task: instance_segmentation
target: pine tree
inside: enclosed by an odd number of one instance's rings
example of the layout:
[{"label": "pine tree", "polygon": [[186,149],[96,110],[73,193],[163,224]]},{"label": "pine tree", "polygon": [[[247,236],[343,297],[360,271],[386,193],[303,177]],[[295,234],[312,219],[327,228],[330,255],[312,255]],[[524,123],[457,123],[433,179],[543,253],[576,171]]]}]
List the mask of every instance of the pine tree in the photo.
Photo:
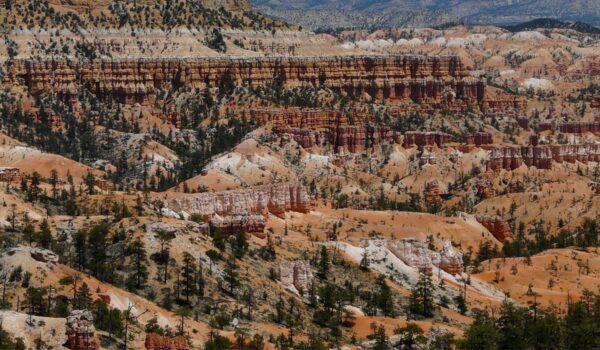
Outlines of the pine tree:
[{"label": "pine tree", "polygon": [[239,284],[238,275],[237,271],[238,267],[233,256],[230,256],[227,260],[226,265],[224,271],[224,277],[225,282],[229,285],[229,293],[233,296],[235,290]]},{"label": "pine tree", "polygon": [[148,262],[147,255],[144,244],[138,237],[135,241],[130,244],[127,248],[127,253],[130,257],[130,264],[133,268],[132,272],[129,279],[132,286],[137,289],[140,289],[144,287],[147,281],[148,276],[148,272],[147,268]]},{"label": "pine tree", "polygon": [[369,269],[369,263],[368,250],[365,248],[363,251],[363,252],[359,267],[363,270],[366,271],[370,270]]},{"label": "pine tree", "polygon": [[73,301],[73,309],[90,309],[92,304],[92,298],[90,290],[87,284],[84,281],[76,292],[75,297]]},{"label": "pine tree", "polygon": [[431,277],[421,272],[418,282],[412,290],[409,302],[409,314],[412,316],[421,316],[427,318],[433,317],[435,308],[433,298],[434,286],[431,280]]},{"label": "pine tree", "polygon": [[240,259],[245,255],[248,249],[248,244],[245,232],[239,231],[235,236],[231,245],[233,255],[237,258]]},{"label": "pine tree", "polygon": [[58,192],[57,187],[59,180],[58,175],[58,171],[57,173],[56,169],[52,169],[51,172],[51,174],[49,180],[50,183],[52,188],[52,199],[55,200],[57,199],[57,194]]},{"label": "pine tree", "polygon": [[87,190],[88,195],[94,195],[95,193],[95,176],[90,172],[88,172],[85,177],[84,180]]},{"label": "pine tree", "polygon": [[321,279],[325,279],[327,276],[329,272],[329,263],[330,265],[328,251],[326,246],[322,246],[320,252],[320,258],[318,266],[318,275]]},{"label": "pine tree", "polygon": [[459,348],[462,350],[496,350],[500,349],[498,343],[500,339],[500,336],[495,326],[494,322],[487,314],[481,313],[477,313],[475,316],[475,320],[473,323],[465,333],[464,338],[459,344]]},{"label": "pine tree", "polygon": [[53,241],[53,237],[50,231],[50,227],[48,222],[45,218],[40,225],[40,230],[38,240],[41,246],[46,249],[50,249],[52,245]]},{"label": "pine tree", "polygon": [[187,252],[183,252],[183,263],[181,269],[181,274],[182,280],[180,281],[181,285],[181,291],[185,297],[187,305],[190,303],[190,296],[194,295],[197,293],[195,277],[196,277],[196,267],[195,260],[192,255]]},{"label": "pine tree", "polygon": [[74,238],[74,244],[76,259],[76,266],[79,270],[83,270],[87,265],[87,231],[83,230],[80,230],[75,233]]}]

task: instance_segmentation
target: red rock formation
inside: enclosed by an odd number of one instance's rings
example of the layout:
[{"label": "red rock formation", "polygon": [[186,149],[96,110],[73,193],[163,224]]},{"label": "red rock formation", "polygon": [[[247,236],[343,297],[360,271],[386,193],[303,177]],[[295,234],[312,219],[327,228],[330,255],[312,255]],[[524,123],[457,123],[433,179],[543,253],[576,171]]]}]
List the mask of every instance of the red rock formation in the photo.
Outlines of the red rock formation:
[{"label": "red rock formation", "polygon": [[[502,169],[509,170],[513,170],[524,164],[529,167],[533,166],[539,169],[551,169],[553,161],[559,163],[565,162],[572,163],[579,162],[584,163],[600,161],[600,144],[584,144],[568,145],[555,145],[527,146],[519,147],[515,146],[511,147],[498,147],[491,150],[490,157],[488,164],[488,169],[496,171]],[[533,143],[536,143],[534,138]]]},{"label": "red rock formation", "polygon": [[443,248],[440,254],[440,263],[439,267],[443,270],[453,275],[457,275],[461,274],[464,270],[463,256],[462,252],[454,248],[450,240],[445,240]]},{"label": "red rock formation", "polygon": [[238,59],[226,58],[179,59],[109,59],[81,62],[58,60],[17,60],[10,75],[18,78],[10,84],[23,81],[31,94],[36,95],[52,92],[73,99],[82,87],[100,96],[111,96],[125,102],[140,102],[152,97],[157,89],[172,86],[195,88],[204,88],[207,83],[216,87],[224,79],[256,87],[269,84],[277,77],[285,87],[325,84],[330,89],[359,96],[364,93],[380,99],[412,101],[418,103],[435,103],[444,100],[443,90],[453,91],[457,99],[466,102],[472,106],[477,106],[484,96],[484,83],[468,77],[468,73],[457,56],[434,56],[400,55],[396,56],[350,56],[305,58],[307,57],[251,58]]},{"label": "red rock formation", "polygon": [[533,166],[539,169],[544,169],[549,170],[552,166],[553,155],[549,148],[545,146],[528,146],[521,148],[521,152],[523,159],[524,163],[529,167]]},{"label": "red rock formation", "polygon": [[593,191],[594,195],[599,196],[600,194],[600,183],[596,182],[591,182],[589,185],[591,190]]},{"label": "red rock formation", "polygon": [[0,182],[18,182],[20,183],[23,177],[21,173],[19,168],[11,167],[0,167]]},{"label": "red rock formation", "polygon": [[502,169],[507,170],[513,170],[519,168],[523,163],[523,159],[521,153],[521,149],[518,147],[499,147],[491,149],[490,154],[489,160],[487,164],[488,170],[497,171]]},{"label": "red rock formation", "polygon": [[526,108],[526,101],[523,97],[519,97],[510,95],[502,96],[501,97],[493,98],[486,96],[482,99],[481,104],[481,110],[486,113],[493,111],[505,111],[509,110],[524,111]]},{"label": "red rock formation", "polygon": [[596,120],[594,121],[583,122],[577,121],[573,121],[563,122],[559,124],[559,128],[560,132],[565,133],[583,134],[586,133],[600,133],[600,120]]},{"label": "red rock formation", "polygon": [[68,348],[72,350],[95,350],[99,349],[98,341],[95,336],[95,331],[92,313],[86,310],[73,310],[67,318],[66,325],[66,333],[68,340]]},{"label": "red rock formation", "polygon": [[266,225],[264,216],[260,215],[231,215],[223,217],[216,215],[210,219],[209,223],[212,229],[218,229],[225,234],[231,235],[239,232],[243,232],[249,234],[254,234],[264,239],[263,233]]},{"label": "red rock formation", "polygon": [[310,210],[309,198],[305,187],[297,183],[281,183],[235,190],[216,192],[209,192],[193,194],[182,194],[167,200],[167,207],[178,212],[196,213],[210,218],[216,214],[221,216],[240,215],[253,215],[269,213],[280,216],[289,211],[306,212]]},{"label": "red rock formation", "polygon": [[420,148],[424,146],[431,146],[436,145],[439,147],[443,147],[445,143],[452,141],[452,136],[448,134],[439,132],[422,132],[412,131],[404,134],[403,140],[402,144],[404,148],[409,148],[416,145]]},{"label": "red rock formation", "polygon": [[274,129],[274,132],[278,134],[282,137],[282,142],[286,144],[286,141],[293,140],[300,145],[303,149],[309,149],[316,146],[320,146],[324,145],[326,139],[329,139],[325,132],[321,131],[316,131],[308,129],[292,128],[285,128],[281,129]]},{"label": "red rock formation", "polygon": [[507,223],[501,218],[497,216],[476,216],[476,220],[480,223],[497,239],[501,242],[503,242],[508,239],[514,239],[513,233]]},{"label": "red rock formation", "polygon": [[435,203],[440,201],[440,191],[439,184],[437,180],[432,180],[428,182],[427,182],[423,191],[423,195],[426,203]]},{"label": "red rock formation", "polygon": [[553,160],[557,162],[565,162],[574,163],[577,161],[583,163],[600,161],[600,144],[579,144],[575,145],[552,145],[548,146],[551,152]]},{"label": "red rock formation", "polygon": [[148,350],[188,350],[189,348],[188,344],[184,337],[180,336],[172,337],[164,336],[154,333],[147,333],[145,341],[145,348]]},{"label": "red rock formation", "polygon": [[332,146],[334,152],[339,153],[349,152],[352,153],[360,153],[366,150],[383,144],[387,142],[392,142],[399,143],[401,140],[401,136],[385,127],[345,126],[339,126],[319,131],[295,128],[278,128],[273,130],[285,139],[292,139],[306,149],[316,146],[324,146],[328,144]]},{"label": "red rock formation", "polygon": [[338,111],[330,111],[318,109],[303,109],[292,107],[288,108],[272,108],[252,109],[249,113],[249,119],[261,125],[271,124],[274,129],[284,129],[293,128],[319,130],[320,129],[328,129],[340,126],[348,125],[348,119],[346,115]]},{"label": "red rock formation", "polygon": [[469,144],[473,144],[477,146],[493,144],[493,137],[491,133],[485,132],[479,132],[474,134],[466,136],[466,143]]},{"label": "red rock formation", "polygon": [[330,131],[330,142],[333,146],[335,151],[338,152],[347,151],[353,153],[360,153],[369,148],[380,145],[387,141],[393,140],[395,142],[400,141],[400,136],[397,134],[391,131],[386,127],[370,127],[348,126],[341,126]]},{"label": "red rock formation", "polygon": [[495,196],[495,192],[492,181],[486,176],[478,179],[475,185],[476,190],[478,197],[482,199],[482,200],[492,198]]}]

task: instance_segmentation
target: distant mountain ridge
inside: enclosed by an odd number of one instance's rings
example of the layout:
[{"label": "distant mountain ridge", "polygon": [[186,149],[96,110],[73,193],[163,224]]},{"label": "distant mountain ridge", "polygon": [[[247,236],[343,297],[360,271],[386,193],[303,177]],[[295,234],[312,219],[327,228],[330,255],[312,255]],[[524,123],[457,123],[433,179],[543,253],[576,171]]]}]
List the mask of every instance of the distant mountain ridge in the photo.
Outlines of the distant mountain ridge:
[{"label": "distant mountain ridge", "polygon": [[600,34],[600,28],[586,23],[577,21],[575,22],[567,22],[561,21],[554,19],[545,18],[541,18],[527,22],[514,25],[504,26],[503,27],[508,30],[514,32],[532,30],[541,28],[554,29],[569,29],[577,31],[577,32],[595,34]]},{"label": "distant mountain ridge", "polygon": [[392,26],[437,25],[447,22],[458,21],[473,24],[517,24],[540,18],[545,18],[571,22],[582,22],[600,26],[600,1],[576,0],[350,0],[346,1],[336,0],[324,0],[320,1],[310,0],[289,1],[283,0],[254,0],[253,4],[256,9],[268,15],[286,20],[313,29],[338,27],[342,24],[363,27],[386,25]]}]

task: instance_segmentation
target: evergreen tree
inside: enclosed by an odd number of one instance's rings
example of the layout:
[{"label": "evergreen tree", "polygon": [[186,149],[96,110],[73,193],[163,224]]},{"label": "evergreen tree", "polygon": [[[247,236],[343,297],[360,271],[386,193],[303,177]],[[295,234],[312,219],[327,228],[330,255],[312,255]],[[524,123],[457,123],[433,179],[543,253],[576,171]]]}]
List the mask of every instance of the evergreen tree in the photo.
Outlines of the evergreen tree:
[{"label": "evergreen tree", "polygon": [[500,335],[496,328],[493,320],[485,313],[477,312],[473,323],[465,333],[464,338],[459,344],[459,348],[462,350],[496,350],[500,349],[498,344],[500,340]]},{"label": "evergreen tree", "polygon": [[232,252],[235,257],[239,259],[243,258],[243,257],[246,253],[248,249],[248,244],[247,240],[246,235],[244,232],[240,231],[234,236],[234,238],[231,244]]},{"label": "evergreen tree", "polygon": [[409,302],[409,314],[412,316],[419,316],[427,318],[433,317],[435,309],[435,305],[433,299],[434,286],[429,275],[421,273],[418,282],[412,290]]},{"label": "evergreen tree", "polygon": [[132,266],[133,270],[129,278],[129,285],[136,289],[140,289],[144,287],[147,281],[148,275],[147,265],[148,263],[147,255],[144,244],[138,237],[135,241],[130,244],[127,248],[127,253],[130,257],[130,265]]},{"label": "evergreen tree", "polygon": [[323,279],[327,278],[329,271],[330,266],[329,257],[328,251],[326,246],[322,246],[320,252],[320,259],[318,265],[318,271],[317,273],[320,278]]},{"label": "evergreen tree", "polygon": [[227,260],[224,271],[224,281],[228,284],[229,288],[229,293],[233,295],[235,290],[239,284],[238,275],[237,271],[238,267],[233,256],[230,256]]},{"label": "evergreen tree", "polygon": [[183,252],[183,262],[181,270],[181,290],[185,298],[187,304],[191,303],[189,298],[197,293],[196,282],[195,280],[196,276],[196,269],[195,258],[187,252]]},{"label": "evergreen tree", "polygon": [[50,231],[50,227],[48,222],[45,218],[40,225],[40,230],[38,238],[38,240],[41,246],[46,249],[50,249],[52,245],[53,241],[53,237]]},{"label": "evergreen tree", "polygon": [[87,283],[83,282],[81,286],[76,290],[75,297],[73,301],[73,309],[90,309],[92,304],[92,296],[89,288]]}]

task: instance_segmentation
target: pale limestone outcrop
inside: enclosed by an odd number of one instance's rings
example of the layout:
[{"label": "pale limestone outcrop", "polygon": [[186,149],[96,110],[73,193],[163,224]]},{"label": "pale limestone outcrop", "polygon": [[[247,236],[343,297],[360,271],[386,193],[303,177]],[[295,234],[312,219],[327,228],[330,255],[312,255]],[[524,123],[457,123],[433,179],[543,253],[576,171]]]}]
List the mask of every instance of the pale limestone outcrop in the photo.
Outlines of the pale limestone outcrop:
[{"label": "pale limestone outcrop", "polygon": [[190,194],[182,194],[167,200],[167,207],[175,211],[211,217],[217,214],[221,216],[263,214],[269,213],[280,216],[289,211],[306,212],[310,211],[310,201],[305,187],[298,183],[280,183],[276,184],[227,191]]},{"label": "pale limestone outcrop", "polygon": [[302,260],[291,262],[281,262],[279,268],[279,276],[281,283],[287,287],[291,287],[292,286],[301,293],[307,293],[312,286],[313,280],[313,276],[310,264],[309,262]]},{"label": "pale limestone outcrop", "polygon": [[99,349],[99,345],[95,335],[95,330],[92,312],[85,310],[73,310],[67,318],[66,325],[66,332],[68,339],[68,348],[72,350],[95,350]]}]

